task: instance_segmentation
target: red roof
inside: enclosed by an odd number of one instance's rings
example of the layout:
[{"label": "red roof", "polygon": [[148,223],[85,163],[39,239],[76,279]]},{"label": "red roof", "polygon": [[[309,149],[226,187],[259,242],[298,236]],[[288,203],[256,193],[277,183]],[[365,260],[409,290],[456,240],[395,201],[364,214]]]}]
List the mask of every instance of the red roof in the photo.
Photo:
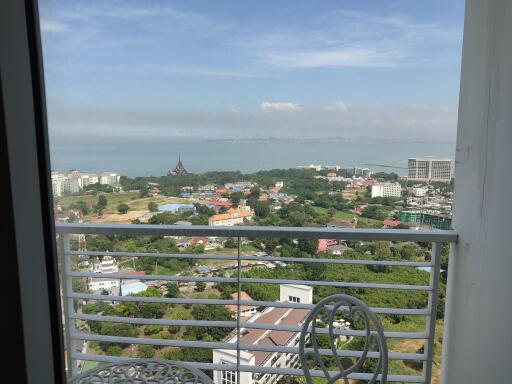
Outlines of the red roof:
[{"label": "red roof", "polygon": [[395,227],[402,223],[400,222],[402,221],[392,220],[387,219],[383,221],[383,225],[390,227]]},{"label": "red roof", "polygon": [[221,201],[215,200],[210,202],[210,205],[216,206],[220,206],[231,207],[232,203],[233,202],[227,201]]}]

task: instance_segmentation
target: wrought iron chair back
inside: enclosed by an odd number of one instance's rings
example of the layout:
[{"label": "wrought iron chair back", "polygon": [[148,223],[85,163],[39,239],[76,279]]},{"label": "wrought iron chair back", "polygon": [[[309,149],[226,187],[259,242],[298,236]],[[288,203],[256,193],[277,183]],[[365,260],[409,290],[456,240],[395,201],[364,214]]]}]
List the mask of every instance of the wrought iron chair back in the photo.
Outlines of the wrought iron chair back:
[{"label": "wrought iron chair back", "polygon": [[[327,379],[327,384],[337,383],[340,379],[345,384],[349,384],[349,375],[360,371],[371,349],[378,353],[378,365],[368,381],[369,384],[378,383],[383,384],[387,383],[388,361],[388,354],[387,345],[382,326],[378,318],[363,301],[349,295],[337,294],[322,299],[307,316],[302,327],[299,344],[299,355],[302,368],[307,384],[312,384],[312,370],[320,368]],[[360,356],[350,367],[345,368],[342,363],[343,356],[337,346],[338,335],[335,324],[338,315],[352,323],[356,322],[364,324],[364,346]],[[317,336],[317,319],[327,324],[329,349],[332,353],[332,359],[337,369],[335,372],[329,370],[322,358]],[[310,342],[312,348],[306,348]]]},{"label": "wrought iron chair back", "polygon": [[141,384],[145,383],[150,384],[213,384],[213,382],[206,374],[199,370],[182,362],[154,359],[148,359],[144,360],[127,360],[120,362],[111,364],[103,365],[71,378],[67,384],[98,384],[102,383],[109,384]]}]

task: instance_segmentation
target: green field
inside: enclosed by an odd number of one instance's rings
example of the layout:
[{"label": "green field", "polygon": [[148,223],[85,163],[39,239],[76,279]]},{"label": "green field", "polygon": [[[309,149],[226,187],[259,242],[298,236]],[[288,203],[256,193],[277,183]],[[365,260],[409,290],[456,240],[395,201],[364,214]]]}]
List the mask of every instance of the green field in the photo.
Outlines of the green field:
[{"label": "green field", "polygon": [[[140,198],[138,192],[120,192],[118,193],[103,193],[107,199],[107,206],[103,213],[106,214],[112,214],[117,212],[117,208],[119,204],[124,203],[128,204],[131,210],[148,210],[148,204],[153,201],[159,205],[167,203],[188,203],[192,202],[188,199],[173,197],[150,197]],[[84,201],[90,209],[97,203],[99,194],[95,196],[91,195],[80,195],[64,196],[55,198],[55,201],[60,204],[64,210],[68,209],[70,205],[79,201]]]},{"label": "green field", "polygon": [[[336,211],[336,214],[332,218],[338,220],[350,221],[354,218],[357,218],[357,223],[365,225],[370,225],[378,227],[382,226],[382,221],[363,217],[357,215],[349,212],[343,211]],[[320,207],[314,206],[315,211],[322,214],[327,214],[328,209]]]}]

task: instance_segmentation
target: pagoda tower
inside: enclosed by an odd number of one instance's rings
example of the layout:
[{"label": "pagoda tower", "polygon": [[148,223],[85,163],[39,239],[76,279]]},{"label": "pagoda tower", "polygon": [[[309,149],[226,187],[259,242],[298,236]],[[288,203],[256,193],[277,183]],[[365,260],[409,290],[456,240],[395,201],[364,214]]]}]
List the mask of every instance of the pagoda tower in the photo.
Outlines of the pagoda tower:
[{"label": "pagoda tower", "polygon": [[179,155],[178,162],[174,170],[167,173],[168,176],[178,176],[185,175],[188,173],[183,164],[181,160],[181,155]]}]

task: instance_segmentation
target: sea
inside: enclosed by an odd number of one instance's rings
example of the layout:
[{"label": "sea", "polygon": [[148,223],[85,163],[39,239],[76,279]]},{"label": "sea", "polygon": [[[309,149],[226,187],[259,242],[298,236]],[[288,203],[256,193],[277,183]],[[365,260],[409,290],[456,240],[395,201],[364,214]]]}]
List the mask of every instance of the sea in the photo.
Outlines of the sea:
[{"label": "sea", "polygon": [[383,139],[360,138],[286,139],[277,139],[273,138],[210,140],[143,137],[121,137],[75,136],[50,136],[50,153],[52,170],[66,171],[70,169],[77,169],[83,172],[100,173],[104,171],[116,172],[129,177],[144,176],[158,176],[166,174],[169,169],[173,169],[180,157],[185,167],[189,172],[202,173],[209,171],[229,171],[238,170],[244,173],[249,173],[261,170],[293,168],[299,166],[312,164],[331,165],[339,165],[343,167],[367,167],[375,171],[395,172],[405,176],[408,158],[432,156],[453,159],[455,152],[455,142],[429,142]]}]

